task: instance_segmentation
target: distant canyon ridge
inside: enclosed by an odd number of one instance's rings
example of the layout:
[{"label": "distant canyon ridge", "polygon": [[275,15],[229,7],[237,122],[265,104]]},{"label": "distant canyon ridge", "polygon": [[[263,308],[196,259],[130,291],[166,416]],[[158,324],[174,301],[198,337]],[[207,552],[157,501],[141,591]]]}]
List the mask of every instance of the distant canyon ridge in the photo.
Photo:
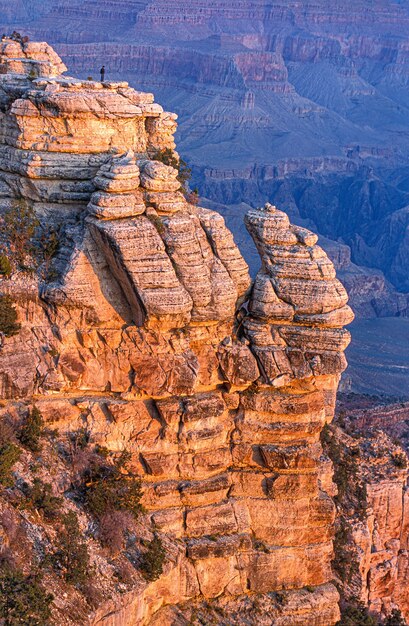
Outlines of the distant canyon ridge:
[{"label": "distant canyon ridge", "polygon": [[[320,232],[322,244],[332,259],[350,295],[352,305],[359,318],[397,317],[389,336],[400,335],[400,318],[408,316],[409,286],[409,44],[409,3],[390,0],[330,2],[274,2],[266,0],[216,1],[114,0],[48,0],[10,3],[0,0],[1,27],[6,33],[16,28],[33,39],[50,41],[72,72],[83,78],[99,78],[99,67],[105,63],[108,78],[125,80],[138,89],[153,91],[165,106],[179,115],[178,150],[193,168],[192,187],[197,187],[208,206],[223,213],[254,275],[260,262],[242,222],[249,206],[258,206],[268,200],[287,212],[293,222]],[[399,363],[400,373],[407,373],[407,365]]]}]

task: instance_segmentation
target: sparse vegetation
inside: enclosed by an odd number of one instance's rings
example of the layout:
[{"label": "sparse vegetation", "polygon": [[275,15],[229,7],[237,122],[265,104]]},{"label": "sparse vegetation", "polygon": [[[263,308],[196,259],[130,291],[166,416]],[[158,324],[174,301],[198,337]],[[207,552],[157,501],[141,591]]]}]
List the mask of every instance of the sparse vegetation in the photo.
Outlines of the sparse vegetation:
[{"label": "sparse vegetation", "polygon": [[359,474],[359,465],[360,451],[358,446],[348,447],[342,446],[337,440],[333,430],[330,426],[326,425],[322,431],[321,438],[324,448],[329,457],[332,461],[334,466],[334,481],[337,485],[338,491],[336,498],[336,502],[346,504],[346,500],[352,505],[358,516],[361,519],[365,518],[367,506],[367,499],[366,486]]},{"label": "sparse vegetation", "polygon": [[123,549],[125,532],[129,531],[132,527],[134,521],[134,517],[131,513],[124,511],[111,511],[104,514],[99,521],[99,537],[101,544],[109,550],[113,554],[117,554]]},{"label": "sparse vegetation", "polygon": [[27,256],[33,252],[33,247],[32,240],[39,225],[39,222],[31,205],[22,198],[19,202],[5,211],[2,222],[0,225],[0,233],[7,242],[13,261],[19,266],[25,267],[25,263]]},{"label": "sparse vegetation", "polygon": [[[50,263],[59,250],[61,239],[61,228],[40,223],[31,204],[24,199],[20,199],[4,211],[0,224],[0,234],[2,250],[0,257],[0,275],[9,276],[14,268],[28,272],[34,272],[41,266],[46,277],[50,271]],[[35,74],[29,75],[32,79]]]},{"label": "sparse vegetation", "polygon": [[89,562],[90,560],[87,546],[82,537],[77,517],[73,511],[70,511],[62,517],[62,528],[58,538],[58,546],[51,559],[54,566],[64,577],[68,583],[77,584],[86,582],[89,572],[90,566]]},{"label": "sparse vegetation", "polygon": [[367,608],[363,605],[359,603],[351,604],[345,607],[344,608],[341,613],[341,619],[336,626],[378,626],[378,620],[371,616]]},{"label": "sparse vegetation", "polygon": [[20,331],[21,325],[17,322],[18,316],[11,297],[7,295],[2,295],[4,296],[0,296],[0,330],[6,337],[10,337],[16,335]]},{"label": "sparse vegetation", "polygon": [[384,626],[405,626],[408,624],[407,623],[403,617],[400,610],[396,609],[393,609],[390,615],[384,620],[383,625]]},{"label": "sparse vegetation", "polygon": [[127,467],[129,460],[129,453],[123,452],[119,458],[111,462],[101,453],[91,456],[89,466],[83,471],[83,482],[82,493],[86,507],[94,516],[100,519],[106,514],[115,511],[124,511],[129,512],[136,516],[141,512],[142,508],[140,501],[142,494],[140,479],[133,474]]},{"label": "sparse vegetation", "polygon": [[154,538],[147,544],[147,551],[143,554],[140,565],[141,572],[146,580],[151,581],[157,580],[163,572],[163,566],[166,555],[161,539],[155,534]]},{"label": "sparse vegetation", "polygon": [[7,278],[11,276],[12,270],[12,265],[10,261],[10,260],[6,254],[0,254],[0,275],[1,275]]},{"label": "sparse vegetation", "polygon": [[41,439],[43,432],[43,419],[41,413],[37,407],[33,406],[29,412],[18,436],[20,442],[24,447],[28,448],[31,452],[36,453],[41,450]]},{"label": "sparse vegetation", "polygon": [[164,150],[159,150],[154,154],[153,159],[161,162],[178,170],[178,179],[182,187],[186,188],[187,184],[191,177],[191,169],[183,159],[177,157],[173,150],[169,148],[162,149]]},{"label": "sparse vegetation", "polygon": [[9,487],[13,486],[12,470],[14,465],[18,462],[21,456],[21,452],[20,448],[11,442],[5,442],[0,447],[0,483],[5,487]]},{"label": "sparse vegetation", "polygon": [[408,460],[406,454],[402,453],[395,453],[393,454],[392,455],[392,461],[395,467],[396,467],[400,469],[406,469],[408,465]]},{"label": "sparse vegetation", "polygon": [[33,242],[38,258],[39,262],[44,261],[48,267],[50,262],[56,255],[60,247],[61,239],[61,228],[57,228],[42,225],[37,230]]},{"label": "sparse vegetation", "polygon": [[50,606],[54,597],[45,591],[36,577],[32,576],[26,576],[17,570],[7,567],[0,574],[0,617],[2,618],[4,626],[46,626],[50,618],[51,614]]},{"label": "sparse vegetation", "polygon": [[51,484],[45,483],[38,478],[35,478],[31,487],[26,488],[26,502],[29,507],[41,512],[47,521],[53,521],[59,517],[62,505],[62,498],[53,495]]}]

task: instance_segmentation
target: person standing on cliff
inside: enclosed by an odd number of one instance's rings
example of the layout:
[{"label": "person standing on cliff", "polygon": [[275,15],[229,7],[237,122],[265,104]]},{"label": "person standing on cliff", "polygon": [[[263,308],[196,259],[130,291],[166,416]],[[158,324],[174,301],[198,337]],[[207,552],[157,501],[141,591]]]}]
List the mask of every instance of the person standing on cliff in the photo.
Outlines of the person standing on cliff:
[{"label": "person standing on cliff", "polygon": [[101,80],[101,82],[104,82],[105,78],[105,66],[103,65],[100,70]]}]

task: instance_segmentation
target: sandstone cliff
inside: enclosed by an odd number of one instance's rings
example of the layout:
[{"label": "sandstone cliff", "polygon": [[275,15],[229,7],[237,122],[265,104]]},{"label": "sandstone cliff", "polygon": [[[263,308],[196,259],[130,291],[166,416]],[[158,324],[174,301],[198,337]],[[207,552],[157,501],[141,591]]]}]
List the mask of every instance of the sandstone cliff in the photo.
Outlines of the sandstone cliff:
[{"label": "sandstone cliff", "polygon": [[[154,530],[163,540],[168,556],[162,577],[148,585],[136,572],[131,584],[119,586],[109,575],[112,563],[95,549],[94,566],[104,580],[104,598],[94,610],[82,601],[84,622],[75,621],[61,596],[54,606],[54,616],[59,624],[82,623],[112,625],[188,623],[182,611],[202,611],[202,601],[217,608],[212,619],[223,624],[225,610],[236,624],[247,614],[247,623],[263,624],[263,613],[278,626],[333,626],[339,618],[338,593],[332,583],[334,509],[330,468],[321,448],[320,431],[333,417],[337,384],[346,364],[343,354],[350,337],[344,327],[353,318],[344,288],[336,278],[334,268],[311,231],[291,225],[287,215],[269,204],[249,212],[245,222],[259,253],[262,267],[252,285],[247,267],[219,213],[190,204],[181,191],[177,170],[155,159],[159,151],[175,149],[176,115],[164,112],[150,94],[135,91],[125,83],[83,81],[60,75],[65,66],[46,44],[22,44],[6,39],[0,43],[0,187],[2,211],[24,204],[34,209],[41,222],[59,226],[62,240],[51,270],[34,277],[17,271],[1,281],[1,293],[10,295],[16,304],[21,332],[3,340],[0,352],[0,387],[3,418],[22,415],[33,401],[60,442],[83,428],[90,446],[102,446],[110,452],[130,451],[132,470],[142,477],[145,534]],[[76,509],[92,538],[94,524],[70,497],[67,480],[52,480],[54,492]],[[39,546],[38,521],[28,515],[25,522]]]},{"label": "sandstone cliff", "polygon": [[[408,405],[369,406],[364,409],[353,408],[352,403],[345,398],[335,422],[324,434],[324,448],[334,463],[338,513],[334,565],[335,573],[341,580],[344,601],[355,603],[360,600],[374,615],[388,614],[394,609],[400,610],[404,618],[409,619],[409,608],[407,588],[408,556],[408,465],[407,452],[403,447],[406,443],[404,419],[408,411]],[[399,445],[399,435],[403,445]]]}]

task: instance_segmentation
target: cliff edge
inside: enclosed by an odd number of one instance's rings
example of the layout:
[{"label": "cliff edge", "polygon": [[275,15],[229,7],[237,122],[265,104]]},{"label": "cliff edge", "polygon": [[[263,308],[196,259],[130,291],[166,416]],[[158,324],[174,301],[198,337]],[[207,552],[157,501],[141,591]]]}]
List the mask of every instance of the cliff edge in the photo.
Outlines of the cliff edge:
[{"label": "cliff edge", "polygon": [[[60,624],[83,623],[108,626],[143,624],[189,624],[205,603],[214,623],[333,626],[339,618],[338,593],[332,582],[334,508],[330,464],[321,447],[320,432],[332,420],[339,377],[346,365],[343,353],[351,338],[343,327],[353,319],[345,291],[314,233],[290,224],[287,215],[269,204],[249,212],[245,222],[261,257],[261,269],[252,285],[246,264],[219,214],[190,203],[182,191],[178,169],[158,159],[169,152],[178,161],[174,140],[177,116],[163,111],[150,94],[138,92],[124,83],[81,81],[61,74],[66,68],[48,44],[24,43],[4,39],[0,44],[0,204],[3,214],[21,208],[34,212],[40,225],[51,225],[59,235],[58,252],[33,275],[16,268],[1,280],[1,294],[10,296],[18,314],[19,332],[3,339],[0,355],[1,415],[18,423],[34,403],[53,436],[55,450],[79,431],[86,433],[87,447],[115,455],[125,450],[130,454],[130,470],[141,477],[144,510],[139,521],[146,537],[158,536],[167,550],[162,574],[155,581],[144,580],[126,548],[113,558],[98,546],[98,524],[73,495],[72,465],[48,465],[40,456],[41,471],[48,471],[54,495],[78,515],[90,548],[95,584],[104,594],[95,607],[78,588],[61,591],[57,572],[47,569],[46,580],[54,590],[53,618]],[[38,555],[51,535],[46,522],[27,512],[23,526]],[[135,566],[131,581],[119,580],[113,574],[119,558]],[[14,471],[17,490],[27,468],[19,462]],[[73,605],[81,606],[82,621],[74,616]],[[12,507],[6,492],[2,510]],[[134,553],[144,548],[134,540]]]}]

